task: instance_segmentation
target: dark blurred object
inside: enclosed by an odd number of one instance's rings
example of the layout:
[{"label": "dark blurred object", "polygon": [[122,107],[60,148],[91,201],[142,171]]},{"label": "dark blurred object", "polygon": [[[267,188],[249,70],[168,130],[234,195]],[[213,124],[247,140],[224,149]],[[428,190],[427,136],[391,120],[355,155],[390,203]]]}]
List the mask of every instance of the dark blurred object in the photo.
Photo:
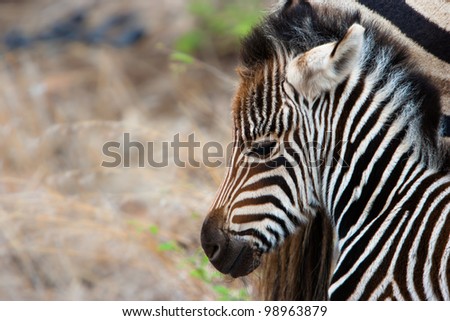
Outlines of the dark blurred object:
[{"label": "dark blurred object", "polygon": [[118,37],[114,39],[113,44],[118,47],[124,47],[132,45],[136,43],[142,39],[145,35],[145,30],[141,27],[133,27],[135,28],[124,33]]},{"label": "dark blurred object", "polygon": [[6,34],[6,35],[4,39],[4,42],[8,49],[14,50],[15,49],[23,48],[28,47],[31,43],[31,39],[27,37],[19,30],[13,30]]},{"label": "dark blurred object", "polygon": [[70,41],[81,40],[85,28],[85,24],[87,16],[87,13],[83,11],[80,11],[68,17],[65,21],[61,21],[53,25],[50,30],[44,32],[36,36],[36,40],[42,41],[51,40],[57,40]]},{"label": "dark blurred object", "polygon": [[96,44],[106,42],[113,45],[121,47],[132,45],[142,39],[145,34],[145,31],[143,27],[136,24],[136,17],[132,14],[119,14],[111,17],[91,32],[87,34],[85,40],[89,43]]},{"label": "dark blurred object", "polygon": [[29,47],[33,42],[51,42],[55,41],[66,42],[78,41],[93,45],[98,44],[107,44],[118,47],[127,47],[135,44],[145,36],[146,32],[144,27],[138,23],[135,15],[130,13],[123,13],[112,16],[107,19],[97,27],[89,29],[88,24],[88,12],[84,10],[80,10],[69,16],[64,20],[58,22],[52,26],[47,30],[40,32],[33,36],[27,36],[20,30],[13,30],[6,34],[3,41],[6,47],[11,50]]},{"label": "dark blurred object", "polygon": [[121,29],[129,25],[133,16],[130,14],[119,14],[108,19],[95,29],[87,35],[86,40],[91,43],[99,43],[106,39],[111,38],[111,33],[117,32],[117,29]]},{"label": "dark blurred object", "polygon": [[446,137],[450,137],[450,115],[445,115],[445,114],[441,116],[442,128],[442,136]]}]

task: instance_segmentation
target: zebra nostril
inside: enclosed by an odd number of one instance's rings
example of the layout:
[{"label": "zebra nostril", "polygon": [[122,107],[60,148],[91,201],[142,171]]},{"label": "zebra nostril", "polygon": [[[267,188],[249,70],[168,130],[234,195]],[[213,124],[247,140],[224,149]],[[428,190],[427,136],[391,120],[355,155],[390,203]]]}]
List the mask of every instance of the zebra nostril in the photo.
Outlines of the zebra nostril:
[{"label": "zebra nostril", "polygon": [[210,261],[211,263],[219,262],[223,253],[222,248],[220,245],[214,244],[211,245],[205,244],[203,246],[205,253]]},{"label": "zebra nostril", "polygon": [[212,249],[211,255],[209,257],[212,261],[217,256],[219,256],[220,251],[220,247],[218,245],[214,245]]},{"label": "zebra nostril", "polygon": [[226,240],[223,234],[220,230],[216,230],[214,234],[211,233],[210,237],[203,237],[202,240],[202,246],[205,252],[205,253],[211,262],[217,262],[221,257],[226,247]]},{"label": "zebra nostril", "polygon": [[259,265],[259,261],[255,257],[254,247],[249,242],[234,236],[228,231],[223,229],[223,224],[220,216],[219,216],[213,212],[204,221],[201,232],[201,244],[207,257],[214,267],[224,274],[228,274],[234,277],[238,277],[246,275],[252,271]]},{"label": "zebra nostril", "polygon": [[226,248],[227,244],[227,239],[225,236],[223,231],[218,227],[216,221],[207,219],[204,224],[202,228],[201,237],[201,243],[205,253],[211,262],[217,262],[221,257]]}]

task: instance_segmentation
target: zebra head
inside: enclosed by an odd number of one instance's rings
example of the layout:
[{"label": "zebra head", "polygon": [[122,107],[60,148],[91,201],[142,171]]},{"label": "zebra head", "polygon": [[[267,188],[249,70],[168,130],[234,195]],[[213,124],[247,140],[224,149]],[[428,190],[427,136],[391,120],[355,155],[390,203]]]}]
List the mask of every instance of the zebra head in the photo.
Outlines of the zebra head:
[{"label": "zebra head", "polygon": [[[364,28],[358,24],[349,25],[340,37],[325,43],[318,38],[310,42],[314,44],[303,50],[288,48],[285,43],[271,37],[270,16],[265,24],[259,27],[244,41],[241,58],[241,65],[238,69],[240,83],[233,104],[234,148],[226,175],[202,227],[201,237],[202,247],[213,265],[221,272],[236,277],[246,275],[258,267],[261,255],[275,249],[287,237],[311,219],[321,207],[321,196],[317,192],[319,188],[318,158],[324,157],[311,140],[312,120],[307,111],[310,102],[339,85],[348,76],[359,59],[364,39]],[[310,4],[302,3],[300,10],[311,10]],[[291,4],[283,9],[287,15]],[[308,28],[306,20],[303,27]]]}]

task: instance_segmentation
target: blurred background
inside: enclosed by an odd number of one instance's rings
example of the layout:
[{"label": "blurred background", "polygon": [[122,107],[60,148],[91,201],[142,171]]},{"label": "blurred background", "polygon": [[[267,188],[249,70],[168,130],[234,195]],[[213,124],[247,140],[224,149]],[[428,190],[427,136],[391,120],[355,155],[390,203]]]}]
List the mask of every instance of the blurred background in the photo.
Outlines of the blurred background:
[{"label": "blurred background", "polygon": [[131,167],[103,168],[102,146],[109,141],[121,142],[127,132],[133,141],[152,142],[171,141],[178,132],[183,140],[193,132],[199,142],[216,141],[225,146],[231,139],[230,103],[236,84],[235,72],[239,41],[270,5],[268,0],[173,0],[169,1],[143,0],[0,0],[0,300],[183,300],[248,299],[252,294],[252,280],[246,279],[233,281],[222,277],[209,266],[200,248],[199,235],[201,224],[224,172],[224,166],[217,168],[176,167],[171,161],[167,168],[138,167],[134,161]]}]

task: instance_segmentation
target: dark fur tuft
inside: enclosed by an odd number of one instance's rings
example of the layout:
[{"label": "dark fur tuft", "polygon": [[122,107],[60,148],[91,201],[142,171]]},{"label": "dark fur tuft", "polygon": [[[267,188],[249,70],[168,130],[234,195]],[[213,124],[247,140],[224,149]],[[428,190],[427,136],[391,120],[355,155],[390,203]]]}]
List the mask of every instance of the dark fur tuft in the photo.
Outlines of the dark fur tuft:
[{"label": "dark fur tuft", "polygon": [[287,238],[281,247],[266,256],[262,264],[262,273],[260,285],[260,291],[263,300],[293,300],[297,301],[304,300],[328,300],[328,288],[333,264],[333,228],[325,211],[322,211],[305,226],[300,229],[294,234]]},{"label": "dark fur tuft", "polygon": [[[280,12],[276,12],[268,16],[260,25],[253,29],[253,32],[246,38],[243,41],[241,52],[241,61],[244,67],[249,68],[254,68],[255,66],[262,65],[276,56],[278,47],[283,47],[288,52],[296,55],[309,50],[319,45],[329,42],[340,40],[346,33],[349,27],[355,23],[360,23],[361,19],[359,12],[341,12],[337,14],[334,12],[322,9],[319,13],[309,2],[303,1],[295,5],[286,5]],[[324,17],[330,17],[330,19],[324,19]]]},{"label": "dark fur tuft", "polygon": [[269,39],[261,27],[253,29],[253,30],[248,37],[244,39],[241,48],[241,61],[244,67],[248,69],[253,69],[259,65],[271,60],[275,58],[275,48],[273,42],[269,40]]}]

